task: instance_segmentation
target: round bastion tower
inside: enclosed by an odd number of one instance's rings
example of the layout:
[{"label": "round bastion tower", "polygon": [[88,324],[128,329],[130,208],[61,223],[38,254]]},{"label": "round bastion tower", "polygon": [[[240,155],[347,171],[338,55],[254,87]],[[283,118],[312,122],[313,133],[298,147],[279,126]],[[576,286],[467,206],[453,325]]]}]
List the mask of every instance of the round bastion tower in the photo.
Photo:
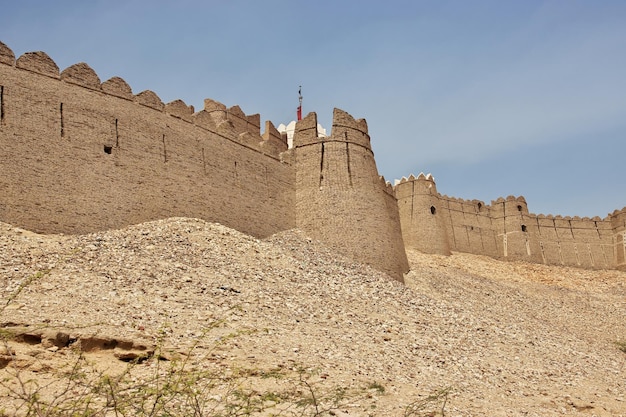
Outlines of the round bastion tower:
[{"label": "round bastion tower", "polygon": [[394,187],[398,203],[404,241],[407,247],[415,248],[422,252],[427,253],[447,255],[451,254],[444,217],[440,204],[439,196],[434,179],[430,173],[426,176],[421,172],[416,179],[412,174],[408,179],[404,178]]},{"label": "round bastion tower", "polygon": [[343,110],[334,109],[331,137],[318,137],[316,113],[310,113],[296,125],[294,140],[296,175],[296,226],[312,237],[323,242],[340,253],[387,273],[399,281],[403,282],[403,276],[409,269],[403,241],[397,204],[391,185],[378,175],[365,119],[356,120]]},{"label": "round bastion tower", "polygon": [[626,271],[626,206],[623,209],[614,211],[613,213],[609,215],[614,236],[614,250],[615,268]]},{"label": "round bastion tower", "polygon": [[509,259],[524,260],[538,263],[542,263],[541,249],[539,245],[538,232],[537,224],[530,215],[526,201],[523,197],[508,196],[506,199],[500,198],[492,202],[492,216],[495,223],[500,225],[501,251],[502,256]]}]

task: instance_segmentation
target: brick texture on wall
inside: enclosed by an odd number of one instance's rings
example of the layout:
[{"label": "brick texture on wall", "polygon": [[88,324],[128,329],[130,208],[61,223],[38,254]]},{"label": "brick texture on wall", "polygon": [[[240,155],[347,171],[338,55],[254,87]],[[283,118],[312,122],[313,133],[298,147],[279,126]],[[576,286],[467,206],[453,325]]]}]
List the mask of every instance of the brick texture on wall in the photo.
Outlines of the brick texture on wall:
[{"label": "brick texture on wall", "polygon": [[0,63],[0,83],[2,90],[2,125],[0,133],[0,158],[2,162],[0,220],[39,232],[83,233],[113,228],[171,216],[188,216],[218,222],[256,236],[263,237],[295,226],[294,205],[294,170],[280,159],[280,145],[261,146],[269,140],[260,137],[258,117],[247,118],[237,106],[234,116],[226,110],[226,120],[194,120],[191,108],[179,100],[165,106],[154,92],[146,91],[134,96],[125,82],[118,77],[101,85],[96,74],[85,64],[76,64],[59,74],[56,65],[43,53],[31,53],[17,66]]},{"label": "brick texture on wall", "polygon": [[529,213],[525,198],[511,196],[493,201],[488,205],[478,200],[465,200],[438,194],[433,177],[421,174],[417,177],[411,176],[400,181],[395,187],[399,205],[405,245],[430,253],[448,254],[449,250],[490,256],[496,258],[557,265],[564,265],[595,269],[626,269],[624,258],[624,235],[626,231],[626,208],[616,211],[603,219],[598,217],[588,218],[538,215]]},{"label": "brick texture on wall", "polygon": [[209,98],[199,112],[179,99],[166,104],[150,89],[135,94],[123,78],[113,77],[103,82],[87,63],[78,63],[61,71],[45,52],[28,52],[17,58],[8,46],[0,43],[0,221],[41,233],[88,233],[174,216],[193,217],[220,223],[259,238],[296,227],[352,259],[368,264],[401,281],[409,268],[404,245],[424,252],[447,255],[456,251],[549,264],[626,269],[626,207],[602,219],[536,215],[530,213],[523,197],[500,198],[487,205],[477,200],[464,200],[440,194],[431,175],[409,176],[392,188],[378,173],[366,122],[335,108],[331,136],[318,136],[317,117],[313,112],[297,123],[293,149],[288,149],[287,140],[268,120],[262,135],[260,114],[247,115],[239,106],[228,107]]}]

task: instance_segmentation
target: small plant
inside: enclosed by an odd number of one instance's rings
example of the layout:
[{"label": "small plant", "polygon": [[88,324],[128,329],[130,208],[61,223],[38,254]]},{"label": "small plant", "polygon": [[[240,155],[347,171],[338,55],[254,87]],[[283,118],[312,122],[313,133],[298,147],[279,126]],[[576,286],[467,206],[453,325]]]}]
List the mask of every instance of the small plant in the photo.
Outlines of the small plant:
[{"label": "small plant", "polygon": [[[155,348],[148,357],[129,362],[116,371],[98,371],[96,363],[90,363],[86,354],[77,346],[71,346],[63,353],[67,360],[63,366],[51,370],[50,374],[41,378],[31,378],[25,368],[6,366],[0,382],[0,417],[16,416],[33,417],[89,416],[144,417],[178,416],[221,417],[268,415],[291,417],[328,416],[348,402],[367,397],[366,389],[337,386],[326,386],[323,380],[317,380],[315,370],[302,368],[282,369],[234,368],[203,361],[207,356],[204,342],[202,350],[197,348],[200,341],[183,354],[172,355],[162,349],[168,329],[164,328]],[[221,323],[216,321],[204,334],[203,341],[210,337],[209,331]],[[368,387],[382,392],[385,388],[374,382]],[[217,341],[213,347],[227,348],[224,341]],[[5,340],[5,348],[9,351],[9,340]]]},{"label": "small plant", "polygon": [[430,395],[424,398],[416,400],[408,405],[405,410],[404,417],[426,417],[445,416],[445,407],[452,389],[450,387],[441,389]]},{"label": "small plant", "polygon": [[20,283],[17,289],[13,291],[13,292],[7,299],[4,305],[0,306],[0,313],[3,313],[10,303],[16,300],[21,293],[30,285],[34,282],[41,279],[45,276],[49,274],[52,270],[46,269],[47,270],[42,270],[35,273],[28,277]]},{"label": "small plant", "polygon": [[[318,378],[315,370],[300,367],[260,369],[238,368],[215,362],[211,354],[215,349],[227,349],[230,342],[243,334],[250,335],[254,331],[238,331],[215,339],[211,332],[221,326],[224,320],[214,320],[186,352],[174,355],[164,350],[165,340],[171,332],[167,325],[160,330],[154,350],[127,363],[112,371],[98,370],[97,363],[90,363],[79,342],[66,347],[58,357],[66,360],[54,368],[42,363],[38,370],[46,370],[33,378],[28,368],[18,364],[11,344],[20,342],[14,333],[0,328],[0,343],[5,350],[1,357],[5,360],[0,378],[0,417],[60,417],[64,416],[85,417],[187,417],[283,416],[288,417],[318,417],[335,415],[335,411],[353,402],[372,398],[372,390],[384,395],[386,387],[375,381],[357,388],[327,384],[326,377]],[[405,416],[428,416],[443,415],[449,392],[448,388],[411,404],[406,409]],[[9,304],[17,299],[29,285],[49,274],[51,270],[42,270],[26,278],[5,302],[0,303],[0,318]],[[438,411],[430,411],[435,406]]]},{"label": "small plant", "polygon": [[367,389],[371,389],[376,391],[381,394],[384,394],[385,392],[385,387],[379,383],[375,381],[373,382],[372,382],[367,385]]}]

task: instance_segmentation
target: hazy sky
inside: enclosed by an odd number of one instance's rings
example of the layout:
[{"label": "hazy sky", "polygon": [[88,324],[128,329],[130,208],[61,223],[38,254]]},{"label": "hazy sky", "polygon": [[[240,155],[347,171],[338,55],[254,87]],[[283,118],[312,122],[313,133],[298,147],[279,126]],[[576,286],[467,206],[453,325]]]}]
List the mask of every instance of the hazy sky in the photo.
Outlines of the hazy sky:
[{"label": "hazy sky", "polygon": [[603,217],[626,204],[626,0],[591,0],[536,1],[532,0],[394,0],[376,1],[308,0],[134,1],[98,0],[56,1],[0,0],[0,39],[18,55],[31,51],[45,51],[62,70],[78,62],[87,62],[104,81],[115,75],[124,78],[136,93],[151,89],[166,103],[179,98],[201,111],[204,98],[212,98],[230,106],[237,104],[248,114],[259,113],[276,125],[295,119],[299,88],[302,84],[304,114],[315,111],[321,124],[330,129],[333,106],[367,120],[379,171],[389,181],[418,172],[432,173],[442,194],[487,202],[506,195],[525,196],[532,213]]}]

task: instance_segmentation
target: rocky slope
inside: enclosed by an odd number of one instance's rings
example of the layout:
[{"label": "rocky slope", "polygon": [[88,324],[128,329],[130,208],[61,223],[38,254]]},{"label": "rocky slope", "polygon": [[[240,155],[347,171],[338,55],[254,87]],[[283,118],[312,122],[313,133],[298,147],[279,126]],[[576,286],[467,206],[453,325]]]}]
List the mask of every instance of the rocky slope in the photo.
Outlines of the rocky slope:
[{"label": "rocky slope", "polygon": [[[614,342],[626,340],[626,272],[596,271],[493,260],[489,258],[457,253],[447,257],[408,252],[412,269],[404,286],[369,268],[341,257],[297,231],[289,231],[261,241],[228,228],[194,219],[173,218],[85,236],[38,235],[0,223],[0,323],[4,333],[22,335],[7,342],[0,357],[0,378],[18,372],[49,381],[80,345],[85,356],[101,370],[121,369],[126,360],[158,347],[178,355],[193,354],[198,367],[205,361],[225,369],[287,370],[308,369],[311,380],[323,392],[339,387],[363,389],[332,412],[336,415],[365,416],[404,416],[408,405],[442,389],[451,389],[445,408],[445,416],[626,416],[626,355]],[[136,367],[155,367],[150,359]],[[8,405],[10,394],[0,390]]]}]

